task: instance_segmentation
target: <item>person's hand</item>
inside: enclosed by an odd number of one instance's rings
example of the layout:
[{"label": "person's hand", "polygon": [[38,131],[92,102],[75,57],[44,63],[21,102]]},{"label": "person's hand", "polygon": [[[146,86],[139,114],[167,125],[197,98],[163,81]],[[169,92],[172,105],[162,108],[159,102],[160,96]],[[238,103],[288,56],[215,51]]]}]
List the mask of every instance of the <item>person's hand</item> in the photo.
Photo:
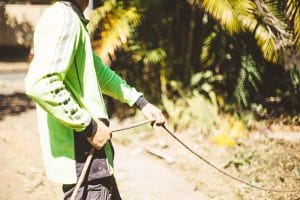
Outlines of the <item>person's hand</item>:
[{"label": "person's hand", "polygon": [[155,106],[150,103],[147,103],[141,111],[148,119],[154,118],[155,120],[154,125],[156,126],[160,126],[164,124],[166,120],[165,119],[164,115],[163,115],[161,110]]},{"label": "person's hand", "polygon": [[87,137],[88,142],[95,148],[99,150],[110,140],[112,136],[112,132],[110,128],[108,127],[102,122],[98,120],[97,121],[97,129],[96,133],[92,136],[91,137]]}]

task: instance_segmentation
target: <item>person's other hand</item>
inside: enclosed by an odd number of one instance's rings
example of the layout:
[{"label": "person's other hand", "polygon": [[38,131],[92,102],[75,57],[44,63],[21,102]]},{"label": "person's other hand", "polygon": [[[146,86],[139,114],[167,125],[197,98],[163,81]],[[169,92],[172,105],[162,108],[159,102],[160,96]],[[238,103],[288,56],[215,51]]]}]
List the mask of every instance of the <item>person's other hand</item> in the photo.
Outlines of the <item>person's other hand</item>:
[{"label": "person's other hand", "polygon": [[99,120],[97,120],[97,129],[96,133],[92,136],[91,137],[87,137],[88,142],[95,148],[99,150],[102,149],[105,144],[110,140],[112,136],[112,132],[111,129],[102,122]]},{"label": "person's other hand", "polygon": [[155,118],[155,120],[154,125],[156,126],[160,126],[164,124],[166,120],[165,119],[164,115],[163,115],[161,110],[152,104],[151,103],[147,103],[141,111],[148,119]]}]

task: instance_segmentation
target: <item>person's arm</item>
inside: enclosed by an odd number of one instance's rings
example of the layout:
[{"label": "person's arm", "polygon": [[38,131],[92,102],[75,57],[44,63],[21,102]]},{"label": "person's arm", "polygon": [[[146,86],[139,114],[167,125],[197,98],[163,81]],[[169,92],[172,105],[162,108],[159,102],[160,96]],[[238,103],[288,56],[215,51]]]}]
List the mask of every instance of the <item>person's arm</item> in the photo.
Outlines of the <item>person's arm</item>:
[{"label": "person's arm", "polygon": [[67,71],[73,61],[77,47],[77,43],[79,35],[79,27],[76,20],[72,19],[73,16],[67,11],[63,9],[51,8],[53,9],[44,13],[36,29],[34,43],[34,58],[26,78],[25,81],[26,94],[29,96],[53,117],[66,126],[79,132],[87,129],[92,130],[92,120],[90,114],[85,110],[80,107],[64,84],[64,79]]},{"label": "person's arm", "polygon": [[94,53],[93,55],[94,57],[94,62],[98,81],[102,91],[102,93],[112,97],[115,99],[119,100],[121,102],[126,103],[132,107],[137,100],[137,99],[143,95],[142,93],[136,91],[136,89],[128,85],[126,81],[124,80],[117,74],[107,66],[106,65],[102,63],[101,59]]},{"label": "person's arm", "polygon": [[165,119],[160,109],[150,103],[144,98],[142,93],[139,92],[134,88],[128,85],[125,80],[124,80],[107,66],[103,64],[100,58],[96,54],[92,54],[94,55],[94,62],[96,70],[98,81],[100,85],[101,89],[103,93],[112,97],[131,106],[135,105],[135,106],[141,110],[144,115],[148,118],[156,118],[155,124],[160,125],[164,123]]}]

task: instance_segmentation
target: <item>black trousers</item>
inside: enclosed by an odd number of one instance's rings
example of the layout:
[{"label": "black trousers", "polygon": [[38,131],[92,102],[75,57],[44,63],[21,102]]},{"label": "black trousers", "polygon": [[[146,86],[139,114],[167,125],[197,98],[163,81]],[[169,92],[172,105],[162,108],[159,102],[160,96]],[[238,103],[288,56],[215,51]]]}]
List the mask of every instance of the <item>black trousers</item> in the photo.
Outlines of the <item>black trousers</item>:
[{"label": "black trousers", "polygon": [[[114,176],[111,176],[107,177],[95,180],[89,182],[85,181],[80,188],[77,194],[76,199],[77,200],[121,200],[121,196],[120,196],[116,182]],[[71,185],[63,185],[62,187],[64,194],[64,200],[69,200],[71,197],[75,187],[75,183]]]}]

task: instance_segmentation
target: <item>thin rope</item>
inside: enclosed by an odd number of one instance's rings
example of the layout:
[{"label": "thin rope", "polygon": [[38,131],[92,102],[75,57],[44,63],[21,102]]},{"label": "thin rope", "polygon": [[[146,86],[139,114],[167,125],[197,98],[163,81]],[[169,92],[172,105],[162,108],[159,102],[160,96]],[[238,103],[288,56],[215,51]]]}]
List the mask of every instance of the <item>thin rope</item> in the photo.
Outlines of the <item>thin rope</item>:
[{"label": "thin rope", "polygon": [[[173,138],[183,146],[191,153],[204,162],[208,165],[224,175],[236,181],[256,189],[271,192],[278,192],[282,193],[299,192],[300,190],[300,189],[279,189],[267,188],[260,186],[255,185],[245,181],[228,173],[220,168],[213,164],[205,158],[200,155],[183,142],[171,131],[163,124],[162,126],[166,132],[170,134]],[[92,159],[95,152],[95,148],[92,148],[89,153],[80,176],[72,194],[71,199],[71,200],[75,200],[77,194],[81,185],[83,182]],[[155,121],[155,119],[150,119],[139,122],[126,126],[118,128],[113,129],[112,131],[113,133],[133,128],[150,123]]]},{"label": "thin rope", "polygon": [[236,181],[244,184],[250,187],[265,191],[274,192],[286,193],[293,192],[299,192],[300,190],[300,189],[279,189],[267,188],[255,185],[245,181],[228,173],[220,168],[213,164],[209,161],[197,153],[193,150],[187,145],[181,141],[178,137],[176,137],[174,133],[168,129],[165,125],[161,125],[164,129],[166,131],[178,142],[183,146],[190,152],[200,159],[208,165],[224,175]]}]

